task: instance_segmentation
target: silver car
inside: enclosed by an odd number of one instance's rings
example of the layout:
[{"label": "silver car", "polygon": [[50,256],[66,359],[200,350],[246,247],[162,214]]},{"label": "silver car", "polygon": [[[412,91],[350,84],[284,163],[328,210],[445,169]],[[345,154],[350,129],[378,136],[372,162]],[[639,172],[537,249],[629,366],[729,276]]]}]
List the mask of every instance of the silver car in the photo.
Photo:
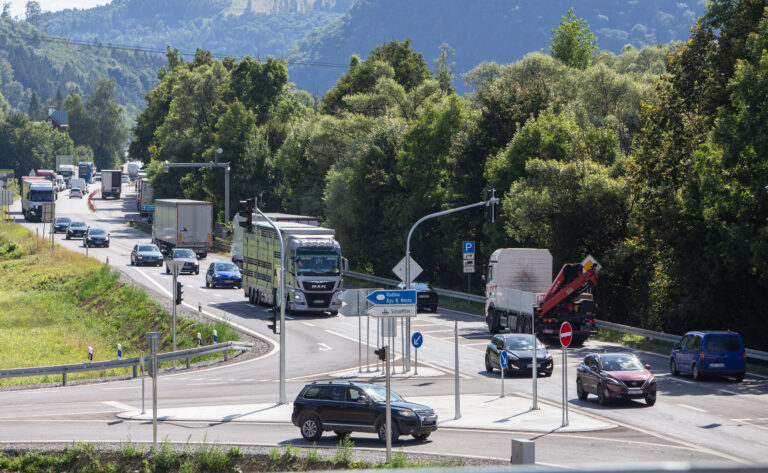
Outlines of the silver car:
[{"label": "silver car", "polygon": [[174,262],[183,263],[183,265],[179,267],[179,273],[185,272],[199,274],[199,263],[196,255],[193,250],[187,249],[177,249],[172,250],[167,257],[165,265],[166,273],[171,274],[172,270],[171,268]]}]

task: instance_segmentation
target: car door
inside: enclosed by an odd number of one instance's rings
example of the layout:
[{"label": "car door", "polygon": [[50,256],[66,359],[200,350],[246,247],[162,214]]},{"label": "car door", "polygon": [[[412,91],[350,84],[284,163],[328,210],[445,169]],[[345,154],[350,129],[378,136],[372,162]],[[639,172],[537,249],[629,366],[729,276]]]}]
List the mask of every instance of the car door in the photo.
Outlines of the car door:
[{"label": "car door", "polygon": [[207,282],[212,283],[213,281],[214,267],[214,263],[211,263],[208,268],[207,272],[206,273],[206,278]]},{"label": "car door", "polygon": [[702,341],[702,337],[698,335],[692,335],[685,348],[686,363],[685,367],[687,372],[692,372],[692,367],[694,363],[698,363],[699,357],[699,352],[701,351]]},{"label": "car door", "polygon": [[368,399],[364,392],[353,386],[349,386],[344,389],[344,400],[340,408],[340,416],[344,424],[354,428],[373,428],[376,418],[376,412],[372,405],[368,402]]},{"label": "car door", "polygon": [[503,347],[503,341],[501,336],[497,335],[492,339],[492,344],[491,349],[489,355],[489,359],[492,366],[496,368],[500,368],[500,346]]},{"label": "car door", "polygon": [[678,371],[687,371],[686,366],[688,366],[686,359],[685,348],[687,344],[691,337],[691,335],[685,335],[681,340],[679,344],[674,348],[672,352],[672,356],[675,362]]},{"label": "car door", "polygon": [[591,355],[585,359],[585,371],[582,377],[582,381],[585,391],[592,393],[596,393],[599,376],[598,373],[598,357]]}]

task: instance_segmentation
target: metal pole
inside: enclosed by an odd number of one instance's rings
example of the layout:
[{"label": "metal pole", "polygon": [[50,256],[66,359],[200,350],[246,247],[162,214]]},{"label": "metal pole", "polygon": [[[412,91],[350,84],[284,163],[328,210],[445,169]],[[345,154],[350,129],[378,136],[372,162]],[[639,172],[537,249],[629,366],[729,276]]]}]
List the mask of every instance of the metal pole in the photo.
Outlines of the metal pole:
[{"label": "metal pole", "polygon": [[405,341],[407,347],[406,352],[407,356],[406,357],[406,371],[410,371],[410,351],[411,347],[410,343],[411,331],[410,317],[405,319],[406,327],[405,332],[407,336]]},{"label": "metal pole", "polygon": [[[280,366],[279,398],[279,404],[286,404],[285,371],[286,358],[285,351],[285,305],[286,300],[285,291],[285,256],[283,236],[275,223],[268,217],[255,205],[256,201],[254,199],[254,208],[272,227],[275,231],[279,240],[281,264],[279,279],[280,277],[280,295],[281,299],[280,304]],[[279,302],[275,299],[274,303]]]},{"label": "metal pole", "polygon": [[531,318],[532,351],[533,349],[532,356],[532,405],[531,410],[539,410],[537,399],[537,355],[536,347],[537,339],[535,329],[535,317],[532,313]]},{"label": "metal pole", "polygon": [[568,417],[567,394],[568,391],[567,386],[567,349],[564,345],[562,348],[562,381],[563,385],[562,390],[563,397],[562,404],[562,427],[568,426]]},{"label": "metal pole", "polygon": [[[376,322],[376,333],[377,341],[376,345],[377,347],[381,347],[382,343],[381,338],[381,319],[377,317]],[[379,357],[377,357],[376,360],[376,372],[380,371],[379,370]]]},{"label": "metal pole", "polygon": [[415,355],[414,374],[414,375],[418,375],[418,348],[415,348],[414,351]]},{"label": "metal pole", "polygon": [[410,343],[406,343],[405,334],[405,322],[402,317],[400,321],[401,329],[401,354],[403,355],[402,359],[403,369],[403,373],[407,373],[406,360],[410,357],[406,355],[406,346],[410,347]]},{"label": "metal pole", "polygon": [[225,219],[224,217],[225,224],[230,222],[230,168],[228,164],[225,168]]},{"label": "metal pole", "polygon": [[370,365],[369,361],[370,353],[370,316],[366,315],[367,323],[367,345],[366,352],[366,372],[370,372]]},{"label": "metal pole", "polygon": [[389,464],[391,460],[391,443],[392,439],[391,430],[391,424],[390,383],[390,350],[387,346],[385,359],[386,373],[385,380],[386,408],[385,416],[386,422],[386,460]]},{"label": "metal pole", "polygon": [[455,335],[455,415],[454,419],[458,419],[461,418],[460,408],[459,383],[459,356],[458,333],[458,322],[459,321],[455,320],[455,329],[454,327]]},{"label": "metal pole", "polygon": [[[172,310],[172,320],[173,348],[174,353],[177,348],[177,338],[176,327],[177,309],[176,302],[178,297],[177,290],[178,268],[174,259],[173,264],[173,274],[172,291],[173,295]],[[174,358],[173,363],[174,371],[176,368],[176,361]]]},{"label": "metal pole", "polygon": [[361,317],[359,310],[359,303],[358,305],[358,349],[359,367],[358,372],[362,374],[362,344],[361,321]]},{"label": "metal pole", "polygon": [[141,395],[142,405],[141,414],[144,415],[145,413],[145,372],[144,361],[143,350],[140,353],[140,359],[141,381]]},{"label": "metal pole", "polygon": [[157,354],[158,343],[161,333],[159,332],[148,332],[146,336],[151,352],[151,373],[153,382],[152,384],[153,406],[153,448],[156,453],[157,451],[157,377],[158,373]]}]

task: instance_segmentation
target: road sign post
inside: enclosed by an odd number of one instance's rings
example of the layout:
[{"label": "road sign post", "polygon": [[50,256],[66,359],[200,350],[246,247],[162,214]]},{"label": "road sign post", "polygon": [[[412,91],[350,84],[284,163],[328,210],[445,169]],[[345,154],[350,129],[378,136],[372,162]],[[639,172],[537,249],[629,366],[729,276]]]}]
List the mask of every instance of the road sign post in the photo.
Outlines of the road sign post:
[{"label": "road sign post", "polygon": [[505,398],[504,385],[505,372],[508,365],[508,354],[506,350],[502,350],[499,359],[500,363],[501,379],[501,397]]},{"label": "road sign post", "polygon": [[532,371],[532,410],[538,410],[537,391],[537,383],[538,367],[537,352],[536,348],[537,344],[537,340],[535,328],[535,316],[531,315],[531,325],[532,347],[532,368],[535,367]]},{"label": "road sign post", "polygon": [[147,332],[146,336],[151,352],[151,371],[152,381],[153,409],[153,447],[155,452],[157,452],[157,373],[158,370],[157,355],[158,344],[161,334],[160,332]]},{"label": "road sign post", "polygon": [[563,385],[562,392],[563,397],[562,404],[562,414],[563,412],[562,423],[563,428],[568,425],[567,384],[567,348],[570,344],[572,340],[572,328],[569,322],[566,321],[561,325],[559,338],[562,346],[562,373],[563,371],[562,380]]},{"label": "road sign post", "polygon": [[467,274],[467,293],[471,292],[470,284],[471,280],[471,274],[475,272],[475,241],[462,241],[463,265],[463,272]]},{"label": "road sign post", "polygon": [[414,332],[411,338],[411,342],[414,347],[415,358],[414,369],[414,375],[418,375],[418,349],[423,343],[423,335],[419,332]]}]

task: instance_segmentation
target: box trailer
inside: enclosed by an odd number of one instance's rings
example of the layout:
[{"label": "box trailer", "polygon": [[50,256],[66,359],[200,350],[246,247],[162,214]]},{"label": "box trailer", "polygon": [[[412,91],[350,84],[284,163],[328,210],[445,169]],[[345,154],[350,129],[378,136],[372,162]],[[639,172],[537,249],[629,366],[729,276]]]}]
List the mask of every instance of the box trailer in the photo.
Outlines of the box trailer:
[{"label": "box trailer", "polygon": [[102,199],[106,199],[108,197],[112,197],[116,199],[119,199],[121,195],[121,188],[122,170],[103,170],[101,174],[101,191]]},{"label": "box trailer", "polygon": [[[244,234],[245,230],[241,223],[245,222],[245,218],[236,213],[232,221],[231,242],[231,260],[242,269],[243,257],[243,248]],[[321,221],[316,217],[298,215],[281,213],[264,213],[267,217],[274,221],[299,223],[319,227]],[[252,217],[253,225],[266,220],[259,214],[253,212]]]},{"label": "box trailer", "polygon": [[205,258],[212,248],[213,203],[200,201],[181,199],[159,199],[154,201],[154,213],[152,231],[153,242],[165,253],[175,248],[185,248],[192,249],[201,258]]}]

